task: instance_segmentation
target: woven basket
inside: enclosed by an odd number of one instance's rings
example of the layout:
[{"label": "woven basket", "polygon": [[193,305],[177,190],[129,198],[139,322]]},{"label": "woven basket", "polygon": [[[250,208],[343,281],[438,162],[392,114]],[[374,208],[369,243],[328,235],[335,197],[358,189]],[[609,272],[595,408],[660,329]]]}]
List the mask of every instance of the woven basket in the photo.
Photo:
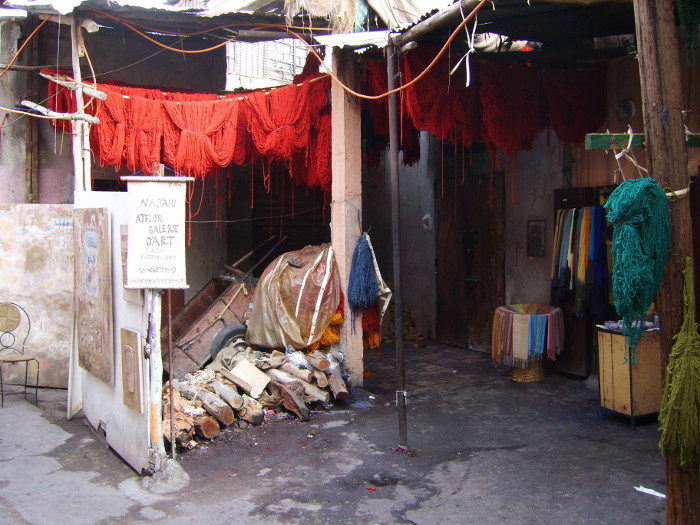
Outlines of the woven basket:
[{"label": "woven basket", "polygon": [[528,383],[541,381],[545,379],[544,365],[542,360],[536,360],[524,367],[512,367],[512,368],[508,376],[509,379],[515,382],[519,382]]}]

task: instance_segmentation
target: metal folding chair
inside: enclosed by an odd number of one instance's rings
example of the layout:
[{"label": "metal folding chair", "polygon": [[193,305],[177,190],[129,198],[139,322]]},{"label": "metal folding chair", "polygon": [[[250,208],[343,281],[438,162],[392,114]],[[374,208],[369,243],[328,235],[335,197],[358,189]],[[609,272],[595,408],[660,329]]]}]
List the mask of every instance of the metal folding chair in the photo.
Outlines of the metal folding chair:
[{"label": "metal folding chair", "polygon": [[[13,302],[0,302],[0,406],[4,406],[4,400],[6,396],[24,393],[25,400],[28,394],[28,389],[34,388],[34,401],[38,404],[39,368],[39,362],[37,358],[25,352],[25,345],[31,331],[31,320],[26,310],[21,306]],[[6,365],[13,366],[25,364],[24,381],[20,385],[24,390],[5,392],[6,383],[2,373]],[[33,385],[28,384],[30,365],[33,361],[36,367],[36,379]],[[14,378],[12,384],[17,384],[18,379]]]}]

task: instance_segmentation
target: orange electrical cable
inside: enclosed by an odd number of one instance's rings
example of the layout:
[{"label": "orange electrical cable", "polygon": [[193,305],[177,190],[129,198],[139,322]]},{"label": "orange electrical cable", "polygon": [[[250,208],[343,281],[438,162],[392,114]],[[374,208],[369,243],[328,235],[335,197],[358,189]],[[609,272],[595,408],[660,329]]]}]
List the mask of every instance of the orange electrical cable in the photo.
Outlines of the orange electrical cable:
[{"label": "orange electrical cable", "polygon": [[[228,43],[236,40],[236,38],[232,38],[224,41],[221,43],[211,47],[199,50],[190,50],[178,49],[159,42],[138,29],[133,24],[113,15],[96,9],[91,8],[93,11],[108,17],[120,23],[145,39],[165,49],[186,54],[195,54],[207,52],[215,50],[224,46]],[[173,35],[182,36],[175,33],[158,30],[158,32]],[[200,33],[194,33],[192,34],[183,36],[193,36]]]},{"label": "orange electrical cable", "polygon": [[[477,6],[467,15],[452,33],[436,56],[426,68],[411,81],[395,89],[379,95],[365,95],[355,91],[341,81],[325,64],[322,58],[307,41],[289,27],[271,24],[262,25],[257,28],[271,28],[276,27],[285,31],[296,38],[302,41],[335,82],[339,84],[344,91],[356,97],[367,100],[380,100],[405,89],[416,83],[428,73],[446,51],[457,35],[476,14],[488,0],[481,0]],[[108,13],[90,7],[94,11],[113,19],[121,23],[144,38],[165,49],[188,54],[196,54],[211,51],[222,47],[228,43],[237,40],[232,38],[212,47],[200,50],[185,50],[173,48],[161,43],[138,30],[134,25]],[[232,26],[219,26],[223,28]]]},{"label": "orange electrical cable", "polygon": [[388,96],[402,91],[416,83],[427,74],[443,55],[457,35],[476,14],[486,2],[492,0],[481,0],[477,6],[463,20],[452,33],[436,56],[426,68],[411,81],[397,88],[382,94],[373,96],[358,93],[347,86],[327,67],[318,53],[298,35],[289,29],[285,29],[289,33],[303,41],[312,53],[331,77],[335,81],[348,93],[359,98],[367,100],[380,100]]}]

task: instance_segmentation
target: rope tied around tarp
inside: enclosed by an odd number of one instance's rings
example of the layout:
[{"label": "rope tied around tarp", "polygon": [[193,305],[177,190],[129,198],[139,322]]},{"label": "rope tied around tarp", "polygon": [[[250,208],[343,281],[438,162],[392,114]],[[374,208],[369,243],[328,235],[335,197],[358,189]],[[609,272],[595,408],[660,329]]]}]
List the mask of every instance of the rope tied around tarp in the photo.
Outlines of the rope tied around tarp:
[{"label": "rope tied around tarp", "polygon": [[605,207],[608,211],[607,219],[614,225],[612,252],[614,256],[613,277],[613,288],[616,309],[623,321],[623,332],[626,336],[629,348],[629,358],[625,355],[625,362],[635,363],[634,351],[640,339],[645,326],[646,313],[660,284],[668,255],[670,244],[670,218],[666,196],[653,178],[639,178],[624,181],[612,192]]},{"label": "rope tied around tarp", "polygon": [[[684,308],[683,322],[679,331],[675,336],[666,371],[664,391],[659,416],[660,429],[662,433],[659,445],[664,456],[673,456],[683,469],[700,460],[700,337],[695,319],[695,300],[693,280],[693,265],[691,257],[686,257],[683,294]],[[696,488],[700,477],[700,469],[695,474]]]}]

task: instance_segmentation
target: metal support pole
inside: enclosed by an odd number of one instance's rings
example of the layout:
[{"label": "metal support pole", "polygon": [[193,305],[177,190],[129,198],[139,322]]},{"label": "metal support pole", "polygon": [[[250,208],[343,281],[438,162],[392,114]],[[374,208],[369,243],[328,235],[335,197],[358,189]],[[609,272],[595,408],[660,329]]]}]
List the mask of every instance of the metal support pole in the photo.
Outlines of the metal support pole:
[{"label": "metal support pole", "polygon": [[174,401],[173,374],[174,370],[173,366],[172,329],[172,314],[171,297],[172,291],[170,288],[168,291],[168,349],[169,371],[169,388],[170,404],[169,408],[170,424],[171,459],[176,460],[175,424],[174,417]]},{"label": "metal support pole", "polygon": [[[395,315],[394,319],[397,368],[397,385],[396,398],[399,420],[399,447],[408,448],[406,406],[405,367],[403,340],[403,323],[402,302],[400,232],[400,208],[398,166],[399,139],[398,104],[397,94],[393,94],[388,97],[389,127],[390,144],[389,151],[390,177],[392,212],[393,267],[394,277],[394,299]],[[391,44],[386,47],[387,61],[388,91],[396,89],[396,70],[397,48]]]}]

